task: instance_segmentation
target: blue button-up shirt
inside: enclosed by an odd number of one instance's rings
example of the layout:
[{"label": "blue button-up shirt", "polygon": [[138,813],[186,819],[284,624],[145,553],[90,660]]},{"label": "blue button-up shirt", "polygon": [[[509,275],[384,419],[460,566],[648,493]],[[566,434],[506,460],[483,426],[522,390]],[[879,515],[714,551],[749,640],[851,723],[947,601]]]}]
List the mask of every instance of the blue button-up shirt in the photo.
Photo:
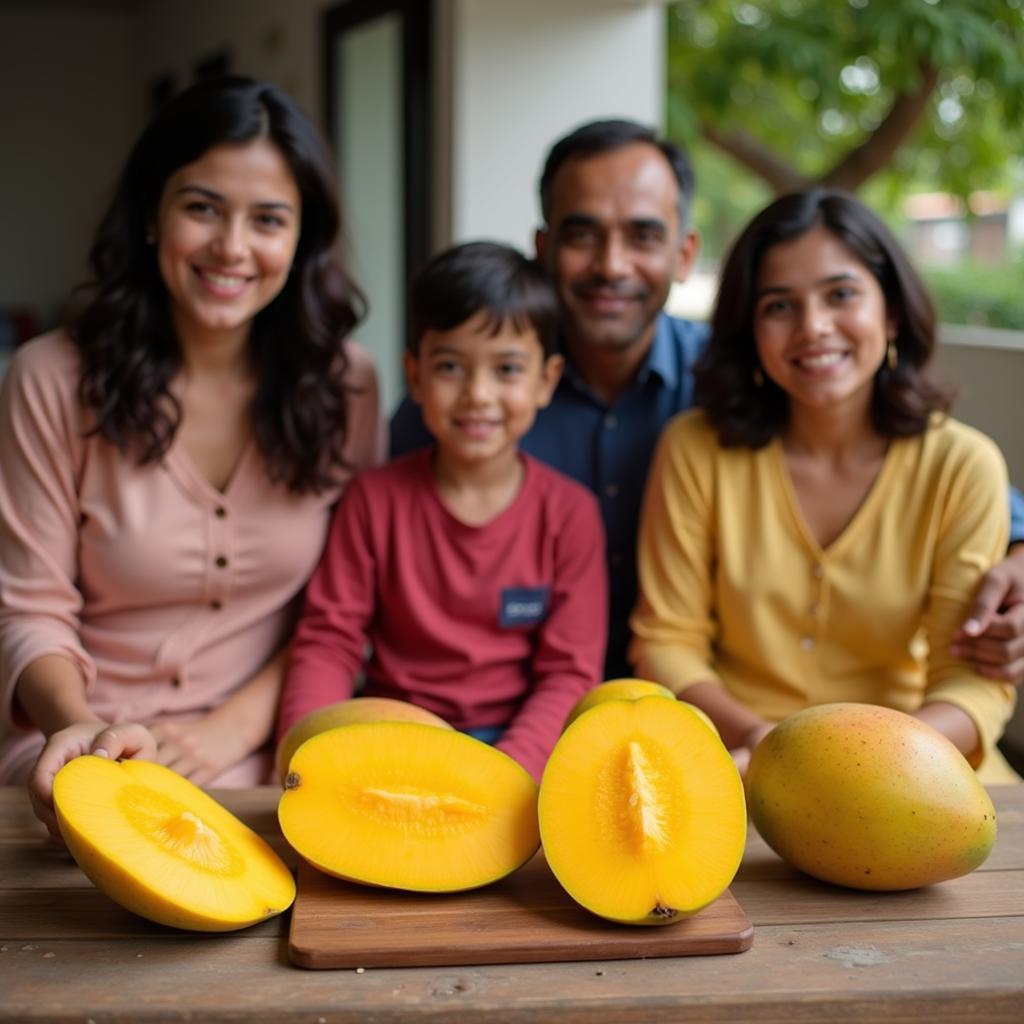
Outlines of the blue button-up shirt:
[{"label": "blue button-up shirt", "polygon": [[[637,595],[636,542],[644,488],[656,441],[669,418],[694,404],[692,367],[707,342],[707,325],[662,315],[658,318],[653,344],[631,387],[610,404],[595,396],[572,366],[568,364],[550,405],[539,412],[534,425],[522,440],[520,448],[587,486],[599,498],[606,534],[610,589],[609,639],[604,678],[632,675],[626,656],[629,637],[628,619]],[[391,452],[393,456],[431,442],[417,407],[406,397],[391,421]]]}]

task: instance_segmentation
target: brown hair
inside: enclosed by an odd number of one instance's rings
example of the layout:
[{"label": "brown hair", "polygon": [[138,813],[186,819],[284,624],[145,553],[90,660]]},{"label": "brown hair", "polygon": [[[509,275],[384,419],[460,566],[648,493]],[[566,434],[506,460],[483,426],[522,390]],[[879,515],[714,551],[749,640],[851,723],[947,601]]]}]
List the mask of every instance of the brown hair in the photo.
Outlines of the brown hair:
[{"label": "brown hair", "polygon": [[871,408],[874,426],[882,436],[909,436],[924,432],[934,412],[949,409],[950,395],[923,372],[935,348],[935,314],[927,289],[893,234],[867,206],[845,192],[817,188],[780,197],[758,214],[741,233],[724,262],[712,318],[710,343],[694,369],[698,404],[704,407],[724,446],[762,447],[781,432],[788,421],[789,403],[786,393],[765,377],[762,387],[755,384],[755,370],[759,369],[753,327],[757,277],[764,254],[770,248],[822,225],[862,261],[880,284],[888,312],[897,325],[895,369],[884,361],[876,376]]}]

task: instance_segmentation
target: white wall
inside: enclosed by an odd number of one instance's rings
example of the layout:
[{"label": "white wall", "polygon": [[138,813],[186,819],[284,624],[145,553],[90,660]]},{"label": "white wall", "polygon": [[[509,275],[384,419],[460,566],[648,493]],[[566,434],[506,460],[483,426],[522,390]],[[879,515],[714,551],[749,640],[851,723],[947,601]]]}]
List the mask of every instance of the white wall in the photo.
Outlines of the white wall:
[{"label": "white wall", "polygon": [[46,328],[57,322],[71,288],[84,279],[88,246],[140,119],[142,104],[132,65],[132,17],[124,12],[63,7],[56,11],[31,5],[0,5],[0,197],[0,305],[29,305]]},{"label": "white wall", "polygon": [[535,194],[542,160],[551,143],[581,122],[598,117],[623,116],[660,126],[664,102],[664,5],[571,0],[452,0],[451,15],[451,240],[488,237],[530,249],[540,214]]},{"label": "white wall", "polygon": [[1000,447],[1006,459],[1011,481],[1024,490],[1024,418],[1021,414],[1022,390],[1024,383],[1024,332],[995,331],[972,327],[945,325],[940,330],[941,343],[935,352],[935,376],[957,388],[952,414],[992,437]]}]

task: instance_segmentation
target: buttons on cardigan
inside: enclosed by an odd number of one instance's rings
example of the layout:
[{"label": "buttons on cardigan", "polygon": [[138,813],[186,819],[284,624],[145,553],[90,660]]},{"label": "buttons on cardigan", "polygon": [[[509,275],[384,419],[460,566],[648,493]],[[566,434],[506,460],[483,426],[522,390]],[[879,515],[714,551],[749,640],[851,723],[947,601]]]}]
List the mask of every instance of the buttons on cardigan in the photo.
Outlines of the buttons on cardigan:
[{"label": "buttons on cardigan", "polygon": [[815,645],[815,641],[813,637],[809,635],[806,635],[800,638],[800,645],[803,650],[810,651],[814,649]]},{"label": "buttons on cardigan", "polygon": [[214,564],[219,568],[224,568],[228,566],[228,560],[224,555],[216,557]]},{"label": "buttons on cardigan", "polygon": [[217,611],[221,610],[222,606],[222,601],[215,599],[210,602],[209,606],[212,610]]},{"label": "buttons on cardigan", "polygon": [[223,506],[217,506],[214,511],[214,514],[219,518],[225,518],[227,515],[227,509]]},{"label": "buttons on cardigan", "polygon": [[812,576],[816,579],[821,579],[824,575],[824,569],[822,565],[816,563],[812,567],[811,572]]},{"label": "buttons on cardigan", "polygon": [[182,688],[182,682],[179,676],[175,676],[170,680],[170,684],[173,688],[178,689]]}]

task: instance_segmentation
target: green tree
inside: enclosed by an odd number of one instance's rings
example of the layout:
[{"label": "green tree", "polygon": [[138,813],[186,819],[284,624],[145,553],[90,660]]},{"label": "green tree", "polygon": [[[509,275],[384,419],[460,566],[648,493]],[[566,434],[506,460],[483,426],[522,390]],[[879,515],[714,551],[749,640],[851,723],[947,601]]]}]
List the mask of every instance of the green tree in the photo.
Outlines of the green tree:
[{"label": "green tree", "polygon": [[755,175],[776,194],[816,182],[857,191],[872,177],[874,188],[905,191],[910,183],[966,195],[975,189],[1008,187],[1012,165],[1024,152],[1024,0],[678,0],[669,8],[669,133],[692,142],[701,138]]}]

